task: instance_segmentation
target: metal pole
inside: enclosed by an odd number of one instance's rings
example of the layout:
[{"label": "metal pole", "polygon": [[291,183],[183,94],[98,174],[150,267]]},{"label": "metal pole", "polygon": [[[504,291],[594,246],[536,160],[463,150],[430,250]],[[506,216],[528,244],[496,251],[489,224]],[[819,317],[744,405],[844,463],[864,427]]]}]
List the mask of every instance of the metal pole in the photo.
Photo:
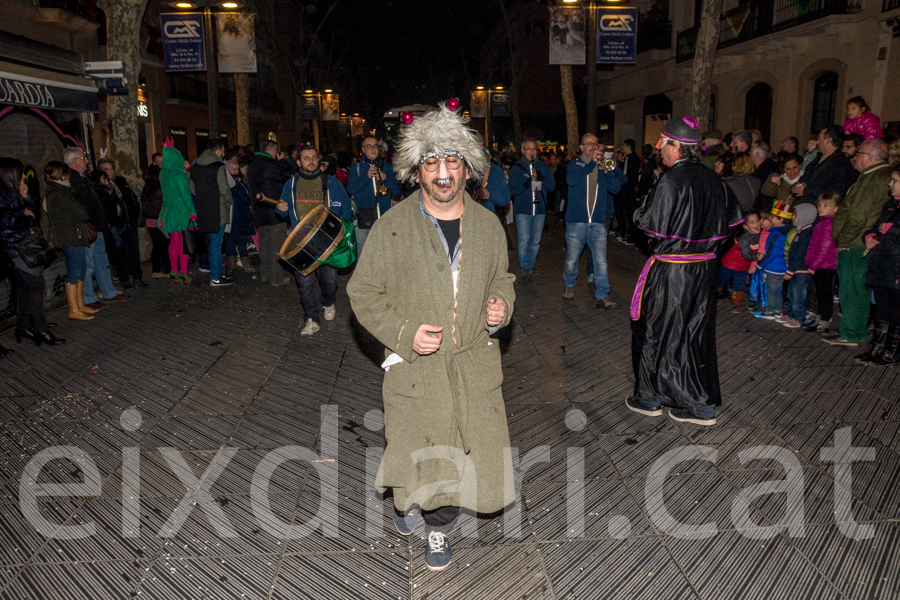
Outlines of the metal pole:
[{"label": "metal pole", "polygon": [[490,136],[490,120],[492,107],[491,104],[491,90],[487,90],[487,110],[485,118],[485,140],[489,149],[493,148]]},{"label": "metal pole", "polygon": [[586,115],[586,132],[592,133],[598,136],[597,125],[597,71],[596,67],[597,57],[597,34],[596,17],[593,4],[591,2],[588,6],[586,18],[586,32],[588,39],[586,62],[587,70]]},{"label": "metal pole", "polygon": [[204,10],[204,38],[207,68],[208,92],[209,126],[210,127],[209,138],[211,140],[220,138],[220,131],[218,93],[218,83],[217,54],[214,47],[213,34],[213,25],[212,14],[208,6]]}]

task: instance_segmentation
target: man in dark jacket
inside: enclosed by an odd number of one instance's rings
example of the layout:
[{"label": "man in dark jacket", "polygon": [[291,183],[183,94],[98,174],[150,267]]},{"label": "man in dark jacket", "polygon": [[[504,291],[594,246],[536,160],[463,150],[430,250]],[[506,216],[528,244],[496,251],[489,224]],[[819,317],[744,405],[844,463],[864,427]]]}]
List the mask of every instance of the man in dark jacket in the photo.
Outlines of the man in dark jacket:
[{"label": "man in dark jacket", "polygon": [[815,204],[819,196],[824,193],[829,192],[845,196],[852,185],[856,182],[857,173],[850,161],[841,150],[844,137],[843,127],[836,125],[831,125],[821,130],[817,147],[819,155],[808,167],[798,183],[793,186],[792,191],[793,195],[797,197],[796,204],[807,203]]},{"label": "man in dark jacket", "polygon": [[[750,155],[755,168],[752,176],[760,181],[760,187],[770,179],[772,175],[780,175],[780,170],[778,165],[771,157],[771,152],[769,146],[763,141],[754,142]],[[775,199],[774,197],[766,197],[760,192],[756,197],[754,201],[754,207],[764,206],[768,207],[772,205]]]},{"label": "man in dark jacket", "polygon": [[257,195],[262,194],[267,198],[275,200],[279,198],[285,182],[293,175],[293,169],[289,170],[281,161],[276,160],[279,144],[270,140],[263,143],[260,152],[256,152],[247,170],[247,182],[250,194],[254,219],[258,229],[259,237],[260,280],[264,283],[269,282],[274,286],[291,281],[278,262],[277,254],[286,238],[287,230],[287,220],[276,214],[275,205],[257,200]]},{"label": "man in dark jacket", "polygon": [[138,231],[140,212],[140,205],[136,196],[125,178],[116,174],[114,161],[105,157],[99,163],[99,168],[106,173],[109,182],[115,187],[122,212],[121,220],[125,226],[118,231],[122,238],[122,244],[117,253],[117,264],[118,276],[123,289],[148,287],[142,280],[143,274],[140,262],[140,251]]},{"label": "man in dark jacket", "polygon": [[208,143],[208,147],[198,158],[190,173],[190,189],[195,198],[198,229],[200,233],[206,234],[210,269],[210,285],[214,287],[232,285],[235,281],[226,274],[222,254],[222,245],[226,226],[230,221],[231,208],[233,203],[230,187],[227,180],[228,176],[224,163],[224,144],[215,138]]},{"label": "man in dark jacket", "polygon": [[91,276],[96,275],[98,286],[105,300],[111,302],[130,300],[132,296],[125,294],[119,294],[113,284],[109,260],[105,245],[105,234],[109,234],[107,220],[101,204],[87,172],[88,163],[84,153],[80,148],[70,147],[63,150],[63,160],[71,168],[70,182],[75,199],[87,209],[89,216],[89,223],[97,229],[97,238],[85,251],[86,272],[84,280],[83,299],[85,305],[96,309],[104,307],[94,290]]}]

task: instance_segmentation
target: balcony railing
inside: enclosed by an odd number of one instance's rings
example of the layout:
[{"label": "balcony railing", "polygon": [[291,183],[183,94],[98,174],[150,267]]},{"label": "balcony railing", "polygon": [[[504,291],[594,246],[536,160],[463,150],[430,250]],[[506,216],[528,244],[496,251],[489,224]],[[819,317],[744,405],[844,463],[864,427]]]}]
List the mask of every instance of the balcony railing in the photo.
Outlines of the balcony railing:
[{"label": "balcony railing", "polygon": [[[722,48],[834,14],[844,14],[848,12],[848,0],[813,0],[807,4],[799,4],[789,0],[763,0],[730,10],[721,16],[719,39],[717,48]],[[694,27],[678,33],[676,45],[676,60],[680,62],[693,59],[699,27]],[[887,2],[900,2],[900,0],[883,0]]]},{"label": "balcony railing", "polygon": [[637,33],[636,50],[638,54],[649,50],[663,50],[672,48],[672,21],[645,21],[639,24]]},{"label": "balcony railing", "polygon": [[[170,97],[202,104],[207,104],[207,82],[180,74],[170,74]],[[280,114],[284,113],[284,102],[273,94],[261,92],[251,87],[249,91],[249,102],[251,108],[258,108]],[[234,110],[236,106],[235,92],[224,88],[219,88],[218,97],[220,107]]]},{"label": "balcony railing", "polygon": [[883,0],[883,5],[882,12],[886,12],[900,7],[900,0]]}]

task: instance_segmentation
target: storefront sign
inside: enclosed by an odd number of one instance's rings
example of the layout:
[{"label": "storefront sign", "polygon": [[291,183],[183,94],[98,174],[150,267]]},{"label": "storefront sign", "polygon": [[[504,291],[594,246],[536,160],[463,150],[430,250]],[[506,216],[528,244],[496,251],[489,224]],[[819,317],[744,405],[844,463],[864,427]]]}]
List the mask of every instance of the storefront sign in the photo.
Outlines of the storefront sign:
[{"label": "storefront sign", "polygon": [[44,81],[22,76],[0,72],[0,103],[39,108],[80,111],[85,112],[97,112],[99,108],[96,87],[84,86],[69,86],[65,84],[54,85],[53,81]]},{"label": "storefront sign", "polygon": [[501,93],[497,92],[492,94],[491,105],[492,116],[499,117],[506,117],[510,116],[509,94],[505,92]]},{"label": "storefront sign", "polygon": [[142,101],[139,101],[137,107],[137,116],[140,118],[149,118],[149,108],[147,104]]},{"label": "storefront sign", "polygon": [[204,40],[203,17],[202,13],[163,13],[160,17],[166,71],[206,71],[206,60],[204,46]]},{"label": "storefront sign", "polygon": [[318,107],[317,96],[313,95],[308,95],[304,97],[304,103],[302,107],[302,118],[305,120],[318,120]]},{"label": "storefront sign", "polygon": [[636,60],[637,8],[626,8],[602,7],[597,9],[597,64],[633,64]]}]

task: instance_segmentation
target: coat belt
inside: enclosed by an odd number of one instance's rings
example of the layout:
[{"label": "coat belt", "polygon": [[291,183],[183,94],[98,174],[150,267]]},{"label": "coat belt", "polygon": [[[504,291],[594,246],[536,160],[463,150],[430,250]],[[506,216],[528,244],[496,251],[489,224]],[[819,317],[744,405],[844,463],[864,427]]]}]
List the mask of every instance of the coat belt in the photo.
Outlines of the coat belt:
[{"label": "coat belt", "polygon": [[478,344],[484,344],[488,337],[488,333],[483,331],[470,343],[460,347],[454,347],[445,354],[446,365],[453,405],[452,409],[451,426],[449,442],[451,457],[456,446],[458,437],[463,449],[467,455],[470,451],[470,447],[465,436],[462,411],[462,403],[460,397],[460,380],[459,360],[461,356],[471,350]]},{"label": "coat belt", "polygon": [[659,254],[651,256],[645,264],[640,274],[633,296],[631,304],[631,316],[632,320],[637,320],[640,318],[642,298],[647,276],[652,265],[657,260],[668,263],[684,264],[700,262],[715,259],[717,255],[714,253],[707,253],[703,254],[687,254],[683,255],[671,254]]}]

